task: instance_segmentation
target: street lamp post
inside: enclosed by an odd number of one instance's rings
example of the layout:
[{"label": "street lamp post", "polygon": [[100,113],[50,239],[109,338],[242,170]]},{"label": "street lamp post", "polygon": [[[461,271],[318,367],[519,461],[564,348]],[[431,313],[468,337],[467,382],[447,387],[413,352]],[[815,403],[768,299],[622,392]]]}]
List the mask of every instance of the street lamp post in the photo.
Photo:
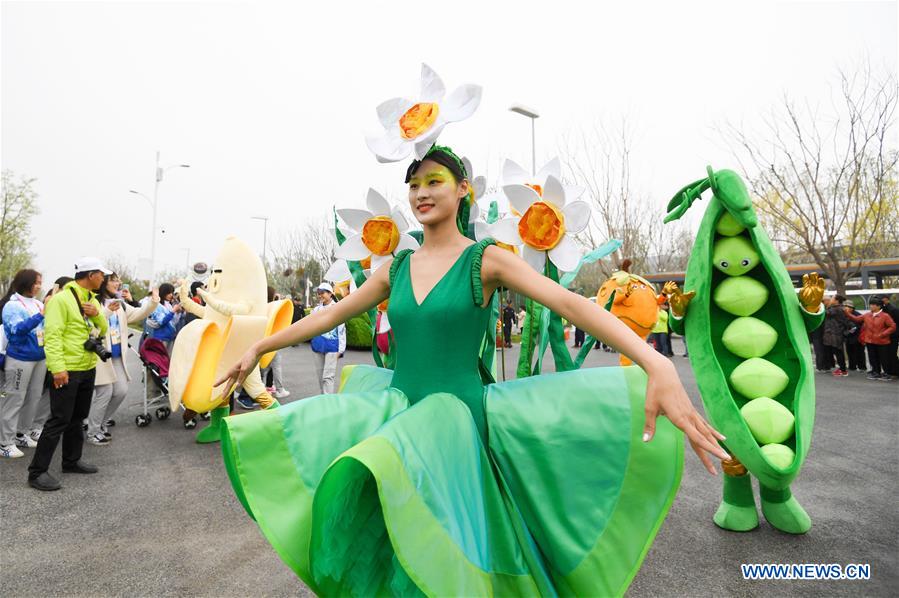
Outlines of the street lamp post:
[{"label": "street lamp post", "polygon": [[151,204],[152,212],[151,260],[150,277],[150,288],[153,288],[155,281],[156,253],[157,221],[158,195],[159,187],[160,183],[163,179],[165,172],[173,168],[189,168],[189,164],[177,164],[164,167],[160,167],[160,153],[157,149],[156,156],[156,162],[154,191],[152,200],[144,194],[134,190],[130,190],[130,193],[136,194],[142,196]]},{"label": "street lamp post", "polygon": [[[531,120],[532,143],[532,176],[536,175],[536,160],[535,137],[535,120],[540,116],[536,111],[521,104],[513,104],[508,110],[526,117]],[[505,340],[503,339],[501,346],[501,355],[503,375],[503,380],[505,380],[505,361],[504,356]]]},{"label": "street lamp post", "polygon": [[264,265],[267,265],[266,259],[267,241],[267,223],[269,219],[267,216],[252,216],[251,219],[256,220],[260,220],[264,222],[264,227],[263,250],[263,261]]},{"label": "street lamp post", "polygon": [[531,119],[532,131],[532,175],[536,175],[535,154],[535,122],[536,118],[539,118],[539,114],[534,110],[526,107],[520,104],[515,104],[508,109],[511,111]]}]

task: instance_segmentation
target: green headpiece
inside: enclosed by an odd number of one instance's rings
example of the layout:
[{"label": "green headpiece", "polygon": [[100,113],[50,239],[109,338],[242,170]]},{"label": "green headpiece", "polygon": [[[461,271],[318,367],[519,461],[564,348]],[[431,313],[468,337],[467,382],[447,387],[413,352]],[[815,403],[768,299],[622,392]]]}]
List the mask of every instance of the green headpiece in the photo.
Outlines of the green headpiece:
[{"label": "green headpiece", "polygon": [[441,146],[434,144],[421,160],[413,160],[406,172],[405,183],[409,182],[424,160],[430,160],[442,165],[449,169],[458,182],[469,180],[469,194],[466,201],[462,202],[457,213],[457,227],[464,235],[474,238],[473,231],[469,231],[468,223],[470,215],[471,205],[475,202],[474,188],[469,179],[469,174],[462,159],[454,153],[449,146]]}]

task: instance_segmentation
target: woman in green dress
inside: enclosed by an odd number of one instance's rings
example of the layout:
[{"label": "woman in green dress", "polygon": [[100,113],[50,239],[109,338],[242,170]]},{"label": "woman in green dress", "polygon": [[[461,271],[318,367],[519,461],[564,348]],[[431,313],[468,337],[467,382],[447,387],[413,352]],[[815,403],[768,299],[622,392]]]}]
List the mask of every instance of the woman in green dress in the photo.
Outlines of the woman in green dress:
[{"label": "woman in green dress", "polygon": [[[254,345],[220,382],[239,384],[265,353],[309,339],[389,299],[389,317],[396,337],[397,358],[394,372],[364,365],[345,369],[340,393],[301,400],[273,410],[227,418],[223,431],[222,453],[236,494],[281,558],[319,595],[621,595],[632,580],[666,514],[679,484],[683,454],[682,430],[706,468],[716,474],[710,455],[728,458],[716,441],[724,439],[694,410],[671,363],[598,305],[561,287],[488,239],[475,244],[461,233],[456,219],[470,191],[464,164],[447,148],[434,147],[423,160],[412,163],[407,174],[410,209],[424,229],[424,243],[415,251],[404,250],[335,307],[309,316]],[[584,369],[495,383],[480,359],[495,290],[502,286],[530,297],[632,359],[637,366]]]}]

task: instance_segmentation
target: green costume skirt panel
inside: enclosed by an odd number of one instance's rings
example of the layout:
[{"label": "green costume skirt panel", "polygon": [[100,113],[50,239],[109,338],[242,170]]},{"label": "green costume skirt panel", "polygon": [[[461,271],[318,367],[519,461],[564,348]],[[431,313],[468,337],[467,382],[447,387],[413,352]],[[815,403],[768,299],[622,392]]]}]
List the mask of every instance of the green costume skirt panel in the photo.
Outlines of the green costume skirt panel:
[{"label": "green costume skirt panel", "polygon": [[297,401],[277,409],[225,419],[222,447],[229,476],[239,498],[281,558],[317,593],[325,595],[578,595],[607,596],[623,594],[636,573],[677,491],[683,462],[683,436],[666,420],[660,419],[652,443],[641,442],[646,377],[637,367],[585,369],[488,385],[484,390],[489,450],[485,449],[467,406],[451,394],[436,392],[411,406],[401,391],[388,387],[392,372],[358,365],[343,376],[340,393]]}]

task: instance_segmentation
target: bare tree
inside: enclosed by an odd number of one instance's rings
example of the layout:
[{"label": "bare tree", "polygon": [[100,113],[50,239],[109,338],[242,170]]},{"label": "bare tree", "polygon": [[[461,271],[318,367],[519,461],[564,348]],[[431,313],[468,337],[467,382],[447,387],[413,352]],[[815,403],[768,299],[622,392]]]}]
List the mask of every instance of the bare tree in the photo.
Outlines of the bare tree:
[{"label": "bare tree", "polygon": [[334,261],[334,251],[337,245],[331,219],[325,218],[309,222],[305,226],[287,231],[274,245],[267,266],[269,281],[279,292],[288,293],[295,297],[304,297],[307,280],[317,285],[322,280],[322,276]]},{"label": "bare tree", "polygon": [[5,169],[2,173],[2,205],[0,205],[0,288],[6,289],[17,271],[27,266],[33,257],[31,253],[31,218],[39,212],[37,205],[37,194],[33,186],[37,179],[22,177],[16,179],[12,171]]},{"label": "bare tree", "polygon": [[610,239],[619,239],[623,244],[613,257],[612,262],[602,261],[592,268],[585,269],[576,284],[586,287],[592,287],[600,275],[605,278],[626,259],[631,259],[634,273],[648,273],[663,270],[676,270],[684,267],[689,253],[690,238],[684,227],[678,223],[662,226],[664,202],[653,202],[633,189],[631,177],[631,161],[634,132],[626,117],[613,127],[597,121],[588,129],[580,129],[563,136],[560,146],[562,161],[568,170],[567,181],[586,188],[584,199],[592,205],[594,212],[590,227],[578,237],[585,246],[593,248]]},{"label": "bare tree", "polygon": [[835,95],[832,112],[826,115],[807,103],[799,105],[786,96],[764,119],[764,131],[760,136],[728,123],[720,128],[730,142],[753,194],[762,219],[776,244],[794,256],[812,260],[832,281],[838,292],[845,292],[847,281],[869,260],[896,248],[899,206],[897,191],[897,153],[894,130],[898,91],[895,75],[875,75],[868,64],[851,73],[839,71],[839,90]]}]

